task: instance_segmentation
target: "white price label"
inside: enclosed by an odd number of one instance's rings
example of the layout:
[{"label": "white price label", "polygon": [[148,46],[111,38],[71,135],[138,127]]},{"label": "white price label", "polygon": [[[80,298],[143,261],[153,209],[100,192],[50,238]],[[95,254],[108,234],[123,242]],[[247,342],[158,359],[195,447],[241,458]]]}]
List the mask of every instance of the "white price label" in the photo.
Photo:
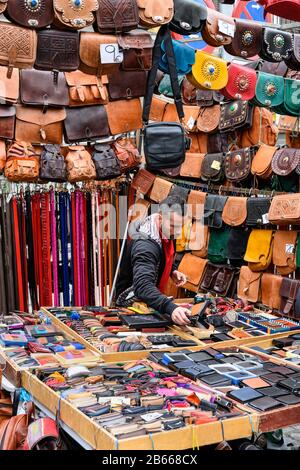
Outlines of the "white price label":
[{"label": "white price label", "polygon": [[105,44],[101,44],[100,47],[100,56],[101,64],[119,64],[123,62],[124,56],[123,52],[119,50],[119,48],[118,44],[111,43],[107,43]]},{"label": "white price label", "polygon": [[148,413],[140,416],[146,422],[150,422],[154,421],[158,419],[162,416],[163,416],[163,413],[154,412],[152,413]]},{"label": "white price label", "polygon": [[195,125],[195,121],[193,117],[191,116],[187,123],[187,125],[188,129],[192,130],[193,129]]},{"label": "white price label", "polygon": [[263,224],[268,224],[269,222],[269,220],[268,213],[266,213],[262,215],[262,218]]},{"label": "white price label", "polygon": [[233,37],[234,37],[235,33],[235,25],[228,23],[227,22],[222,20],[218,20],[218,27],[220,32],[228,36]]},{"label": "white price label", "polygon": [[286,244],[285,246],[285,250],[286,254],[293,254],[294,252],[295,245],[293,244]]},{"label": "white price label", "polygon": [[220,170],[221,168],[221,162],[214,160],[211,165],[211,168],[216,170]]}]

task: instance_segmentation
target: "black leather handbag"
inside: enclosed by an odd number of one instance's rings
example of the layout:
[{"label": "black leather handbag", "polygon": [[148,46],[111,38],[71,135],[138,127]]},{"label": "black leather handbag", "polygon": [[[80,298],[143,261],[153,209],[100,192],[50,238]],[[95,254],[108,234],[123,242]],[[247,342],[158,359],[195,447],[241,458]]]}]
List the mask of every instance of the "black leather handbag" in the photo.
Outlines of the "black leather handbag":
[{"label": "black leather handbag", "polygon": [[170,29],[178,34],[187,35],[198,33],[202,30],[206,22],[207,16],[207,7],[193,0],[174,0],[174,14],[173,18],[170,23]]},{"label": "black leather handbag", "polygon": [[222,214],[227,198],[226,196],[221,196],[213,194],[207,194],[205,201],[204,212],[204,224],[212,228],[221,228],[223,224],[222,218]]},{"label": "black leather handbag", "polygon": [[121,169],[117,158],[113,149],[109,145],[105,144],[95,144],[94,149],[92,157],[96,170],[97,179],[103,180],[115,178],[121,175]]},{"label": "black leather handbag", "polygon": [[176,65],[170,31],[167,25],[163,25],[157,35],[154,47],[153,66],[148,76],[147,91],[144,102],[143,117],[144,126],[143,131],[144,150],[147,166],[152,171],[170,168],[176,168],[184,162],[186,150],[190,148],[190,140],[186,136],[185,130],[181,124],[174,122],[157,122],[148,124],[150,112],[151,103],[155,86],[156,76],[161,55],[161,43],[164,41],[168,63],[171,82],[174,97],[177,111],[180,121],[184,119],[184,114],[177,74],[176,69]]},{"label": "black leather handbag", "polygon": [[49,181],[58,182],[62,182],[67,180],[66,169],[66,165],[65,158],[61,155],[60,150],[60,145],[55,145],[49,144],[45,145],[41,155],[40,162],[40,179]]},{"label": "black leather handbag", "polygon": [[268,28],[264,28],[263,35],[262,47],[260,53],[259,52],[260,57],[267,61],[272,62],[280,62],[289,59],[293,51],[293,35],[288,32],[284,32],[280,30],[273,29],[266,27]]},{"label": "black leather handbag", "polygon": [[271,198],[261,197],[262,198],[255,197],[251,197],[253,198],[248,198],[247,203],[247,213],[246,226],[260,226],[265,223],[264,218],[268,214],[271,202]]}]

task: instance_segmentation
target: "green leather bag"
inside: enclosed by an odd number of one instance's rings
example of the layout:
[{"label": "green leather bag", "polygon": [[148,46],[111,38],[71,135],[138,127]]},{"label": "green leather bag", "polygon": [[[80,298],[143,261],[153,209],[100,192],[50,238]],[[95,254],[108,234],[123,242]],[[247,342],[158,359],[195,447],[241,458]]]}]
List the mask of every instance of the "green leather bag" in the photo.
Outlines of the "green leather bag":
[{"label": "green leather bag", "polygon": [[226,251],[228,243],[230,231],[228,227],[223,227],[225,228],[219,229],[210,228],[210,234],[208,248],[208,258],[210,262],[215,263],[226,263],[227,260],[226,255]]},{"label": "green leather bag", "polygon": [[270,74],[263,72],[257,72],[257,80],[255,97],[253,100],[253,104],[263,107],[272,107],[281,105],[284,101],[284,79],[283,77]]},{"label": "green leather bag", "polygon": [[285,80],[285,84],[284,103],[285,107],[289,114],[295,116],[299,116],[300,112],[300,80],[286,79]]},{"label": "green leather bag", "polygon": [[[169,74],[165,74],[160,82],[158,89],[159,93],[167,97],[173,98],[173,92],[171,84],[170,76]],[[178,78],[179,85],[181,88],[181,85],[185,77],[185,75],[179,75]]]}]

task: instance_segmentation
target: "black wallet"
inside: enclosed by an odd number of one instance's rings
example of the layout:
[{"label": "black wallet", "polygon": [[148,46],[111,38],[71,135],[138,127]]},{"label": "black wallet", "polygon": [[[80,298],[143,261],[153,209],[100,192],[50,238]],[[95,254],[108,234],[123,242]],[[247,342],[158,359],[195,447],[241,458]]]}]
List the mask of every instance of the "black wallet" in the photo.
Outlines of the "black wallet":
[{"label": "black wallet", "polygon": [[238,390],[234,390],[227,393],[227,396],[241,403],[244,403],[249,402],[258,398],[259,398],[263,397],[262,393],[259,392],[249,387],[244,387]]},{"label": "black wallet", "polygon": [[269,373],[264,376],[264,379],[270,382],[270,383],[274,383],[277,384],[277,383],[285,378],[282,374],[274,373]]},{"label": "black wallet", "polygon": [[228,380],[225,376],[221,376],[223,375],[217,373],[213,373],[213,374],[206,375],[203,377],[201,377],[201,381],[209,385],[216,385],[220,386],[220,384],[224,384],[224,386],[229,385],[231,385],[231,380]]},{"label": "black wallet", "polygon": [[300,397],[290,394],[289,394],[277,398],[277,400],[283,404],[288,405],[295,405],[300,403]]},{"label": "black wallet", "polygon": [[151,315],[153,314],[147,315],[140,315],[120,315],[119,317],[123,323],[130,327],[137,329],[150,328],[162,328],[171,325],[171,320],[166,316],[159,314]]},{"label": "black wallet", "polygon": [[299,379],[287,378],[289,379],[281,380],[278,383],[279,386],[284,388],[291,392],[292,393],[297,396],[300,396],[300,381]]},{"label": "black wallet", "polygon": [[256,389],[256,390],[260,392],[264,395],[269,397],[273,397],[276,398],[288,394],[288,391],[284,389],[274,386],[269,386],[271,387],[267,387]]},{"label": "black wallet", "polygon": [[213,358],[207,352],[203,351],[198,351],[200,352],[194,352],[190,354],[188,354],[188,357],[194,361],[198,363],[198,362],[202,362],[207,360],[211,360]]},{"label": "black wallet", "polygon": [[265,396],[250,402],[249,406],[250,406],[260,411],[266,411],[274,409],[283,406],[282,403],[278,402],[277,400],[273,398],[268,396]]},{"label": "black wallet", "polygon": [[272,343],[275,346],[281,349],[285,347],[290,346],[293,344],[294,340],[293,338],[289,337],[285,338],[278,338],[273,340]]}]

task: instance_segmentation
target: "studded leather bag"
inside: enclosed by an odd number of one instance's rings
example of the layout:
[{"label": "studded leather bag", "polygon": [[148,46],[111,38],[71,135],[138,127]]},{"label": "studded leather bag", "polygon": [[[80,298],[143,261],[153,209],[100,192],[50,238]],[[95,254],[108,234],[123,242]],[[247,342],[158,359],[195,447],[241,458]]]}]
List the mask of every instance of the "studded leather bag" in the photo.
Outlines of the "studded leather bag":
[{"label": "studded leather bag", "polygon": [[300,34],[294,34],[293,39],[293,50],[290,57],[287,59],[285,59],[285,64],[291,69],[298,71],[300,71]]},{"label": "studded leather bag", "polygon": [[200,112],[199,115],[197,119],[197,127],[198,131],[202,132],[209,133],[215,132],[218,128],[219,123],[221,114],[220,105],[215,105],[211,107],[208,107],[200,108]]},{"label": "studded leather bag", "polygon": [[235,33],[233,38],[231,44],[224,46],[226,51],[230,54],[236,56],[243,57],[244,59],[253,57],[259,53],[261,49],[262,37],[262,27],[260,24],[243,20],[235,19]]},{"label": "studded leather bag", "polygon": [[289,59],[293,51],[293,34],[279,30],[274,29],[268,28],[264,28],[263,33],[262,47],[260,53],[259,52],[260,57],[270,62],[279,62],[283,60]]},{"label": "studded leather bag", "polygon": [[219,90],[227,85],[228,80],[228,76],[227,65],[226,61],[220,58],[213,56],[201,51],[196,51],[195,58],[195,62],[192,68],[192,72],[186,76],[197,88],[204,89],[215,90]]},{"label": "studded leather bag", "polygon": [[174,13],[174,4],[173,0],[156,0],[154,3],[153,0],[137,0],[137,4],[139,12],[139,16],[141,25],[152,28],[152,27],[156,27],[164,24],[169,23]]},{"label": "studded leather bag", "polygon": [[226,86],[221,91],[224,96],[230,99],[245,100],[251,100],[255,96],[256,82],[256,71],[250,68],[233,63],[228,66],[228,82]]},{"label": "studded leather bag", "polygon": [[269,74],[262,72],[258,72],[256,89],[255,98],[251,101],[258,106],[271,107],[282,105],[284,101],[284,78],[282,77]]},{"label": "studded leather bag", "polygon": [[207,10],[206,6],[192,0],[174,0],[174,15],[170,23],[170,29],[176,33],[185,35],[190,34],[199,33],[204,27],[207,16]]},{"label": "studded leather bag", "polygon": [[216,153],[214,154],[206,154],[203,160],[201,170],[201,179],[204,181],[218,182],[219,183],[224,180],[224,153]]},{"label": "studded leather bag", "polygon": [[299,224],[300,222],[300,196],[299,192],[294,194],[287,194],[275,196],[273,197],[268,215],[269,221],[272,223],[280,225]]},{"label": "studded leather bag", "polygon": [[96,13],[97,29],[100,33],[107,34],[118,34],[137,28],[139,21],[139,15],[136,0],[98,0],[99,4],[99,8]]},{"label": "studded leather bag", "polygon": [[79,66],[79,36],[77,31],[59,31],[52,29],[46,29],[38,32],[37,55],[35,66],[36,69],[49,71],[53,70],[66,71],[70,71],[77,70]]},{"label": "studded leather bag", "polygon": [[57,107],[67,106],[69,103],[68,90],[64,74],[61,72],[58,73],[54,82],[53,75],[51,72],[33,70],[22,70],[20,76],[20,97],[22,104],[32,106],[43,106],[45,112],[48,106]]},{"label": "studded leather bag", "polygon": [[[235,30],[235,23],[234,19],[208,7],[207,12],[207,18],[204,27],[202,31],[202,36],[205,42],[210,45],[215,47],[224,46],[232,42],[232,35],[222,32],[232,26]],[[222,31],[220,29],[220,22],[223,27]]]},{"label": "studded leather bag", "polygon": [[143,30],[137,29],[118,36],[118,45],[122,48],[124,57],[123,61],[121,65],[121,69],[126,71],[145,70],[147,71],[151,69],[152,65],[152,52],[154,43],[152,39],[151,34]]},{"label": "studded leather bag", "polygon": [[6,162],[6,146],[5,141],[0,141],[0,174],[2,174],[4,170]]},{"label": "studded leather bag", "polygon": [[79,70],[71,72],[65,72],[65,76],[68,87],[69,101],[69,107],[75,107],[88,105],[105,104],[108,102],[107,80],[107,76],[97,77],[96,75],[86,74]]},{"label": "studded leather bag", "polygon": [[84,181],[94,179],[96,176],[96,172],[95,167],[90,154],[85,148],[84,146],[72,146],[68,148],[68,152],[66,156],[67,174],[68,182],[75,183],[79,181]]},{"label": "studded leather bag", "polygon": [[252,123],[253,111],[253,107],[246,101],[238,100],[233,102],[223,103],[221,105],[221,113],[219,127],[219,132],[231,132],[237,129],[242,128],[246,128],[250,127]]},{"label": "studded leather bag", "polygon": [[66,164],[64,156],[60,152],[60,146],[56,145],[47,144],[45,145],[41,154],[40,161],[40,179],[48,181],[59,182],[66,181]]},{"label": "studded leather bag", "polygon": [[92,157],[96,170],[96,178],[100,180],[110,179],[115,178],[121,175],[120,163],[116,155],[114,149],[110,145],[106,144],[96,144],[93,149],[93,153]]},{"label": "studded leather bag", "polygon": [[273,157],[272,162],[272,170],[276,175],[283,176],[288,176],[292,174],[297,168],[299,164],[300,160],[300,149],[287,148],[283,148],[276,151]]},{"label": "studded leather bag", "polygon": [[7,3],[7,8],[5,14],[10,20],[17,24],[21,26],[33,28],[38,29],[45,27],[49,25],[53,22],[54,18],[53,1],[51,0],[9,0]]},{"label": "studded leather bag", "polygon": [[5,177],[10,181],[17,182],[21,181],[28,182],[33,182],[37,180],[39,175],[39,158],[31,144],[27,143],[23,141],[16,141],[8,150],[7,155],[7,159],[5,169]]},{"label": "studded leather bag", "polygon": [[234,182],[238,182],[246,180],[250,174],[252,158],[254,153],[254,148],[246,148],[226,153],[224,164],[226,180]]},{"label": "studded leather bag", "polygon": [[99,5],[97,0],[75,0],[71,1],[65,0],[53,0],[53,4],[55,15],[55,24],[59,27],[63,26],[64,27],[75,29],[81,29],[92,25],[95,21],[94,12],[98,9]]},{"label": "studded leather bag", "polygon": [[112,147],[119,162],[120,167],[122,172],[125,172],[131,169],[138,167],[141,162],[141,156],[137,148],[134,144],[130,139],[119,139],[112,144]]},{"label": "studded leather bag", "polygon": [[99,105],[91,107],[90,106],[75,108],[68,108],[66,118],[64,122],[65,138],[67,142],[75,142],[95,140],[100,137],[104,137],[109,135],[108,120],[105,106]]}]

